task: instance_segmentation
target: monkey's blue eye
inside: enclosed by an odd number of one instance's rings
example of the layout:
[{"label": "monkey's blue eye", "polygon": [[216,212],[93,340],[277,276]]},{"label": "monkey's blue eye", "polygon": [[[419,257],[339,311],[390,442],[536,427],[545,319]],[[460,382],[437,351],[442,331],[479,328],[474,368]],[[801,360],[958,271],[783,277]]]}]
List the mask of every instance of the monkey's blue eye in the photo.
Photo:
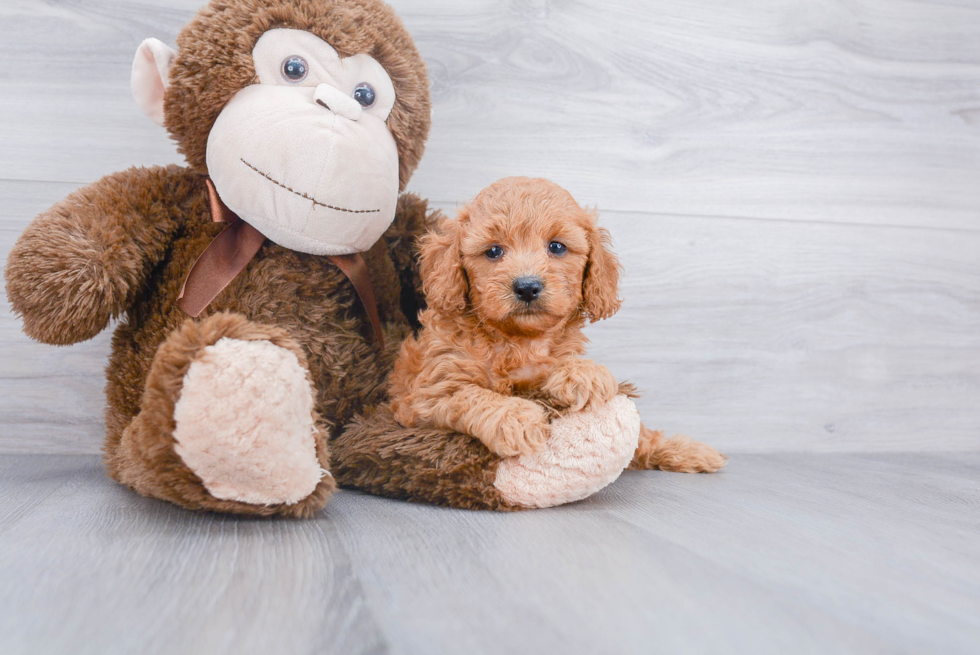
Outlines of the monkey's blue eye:
[{"label": "monkey's blue eye", "polygon": [[308,66],[306,60],[298,56],[292,56],[287,58],[283,61],[281,71],[283,78],[290,82],[299,82],[306,78],[308,74]]},{"label": "monkey's blue eye", "polygon": [[362,107],[367,108],[371,107],[375,102],[376,96],[375,91],[371,85],[366,83],[360,83],[353,91],[352,96]]},{"label": "monkey's blue eye", "polygon": [[563,244],[557,241],[550,241],[548,248],[550,254],[557,255],[563,255],[567,251],[567,247]]},{"label": "monkey's blue eye", "polygon": [[498,245],[494,245],[485,251],[485,254],[488,259],[497,259],[501,257],[504,253],[503,249]]}]

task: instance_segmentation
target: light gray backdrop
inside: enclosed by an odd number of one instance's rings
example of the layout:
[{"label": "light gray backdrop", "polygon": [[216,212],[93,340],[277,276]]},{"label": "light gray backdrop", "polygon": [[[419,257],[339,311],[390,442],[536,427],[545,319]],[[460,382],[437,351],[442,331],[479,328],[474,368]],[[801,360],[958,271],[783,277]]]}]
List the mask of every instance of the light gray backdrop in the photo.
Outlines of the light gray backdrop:
[{"label": "light gray backdrop", "polygon": [[[980,448],[980,3],[869,0],[806,2],[783,0],[648,0],[516,1],[399,0],[393,3],[411,30],[429,66],[436,106],[429,149],[409,188],[448,210],[500,176],[519,174],[549,177],[565,186],[583,203],[597,205],[626,268],[621,314],[591,329],[594,357],[643,388],[640,407],[649,425],[707,440],[724,451],[886,451],[973,450]],[[0,258],[33,216],[74,189],[122,168],[181,161],[164,132],[140,114],[128,90],[130,60],[141,39],[153,35],[170,43],[201,3],[197,0],[4,0],[0,5]],[[102,387],[109,332],[88,343],[60,349],[27,340],[5,301],[0,308],[0,452],[97,453],[101,440]]]}]

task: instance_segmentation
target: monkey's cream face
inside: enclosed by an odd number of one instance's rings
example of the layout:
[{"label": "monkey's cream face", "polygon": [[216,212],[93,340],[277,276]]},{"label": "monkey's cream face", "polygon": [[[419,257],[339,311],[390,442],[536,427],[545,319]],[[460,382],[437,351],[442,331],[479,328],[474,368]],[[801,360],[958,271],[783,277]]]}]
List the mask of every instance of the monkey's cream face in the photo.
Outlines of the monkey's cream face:
[{"label": "monkey's cream face", "polygon": [[396,98],[391,79],[377,61],[363,53],[342,59],[329,44],[308,32],[277,28],[262,35],[252,53],[259,83],[243,88],[225,106],[210,132],[207,151],[207,166],[218,193],[228,207],[271,240],[290,249],[318,255],[335,255],[366,251],[378,240],[393,219],[399,187],[397,147],[385,122]]}]

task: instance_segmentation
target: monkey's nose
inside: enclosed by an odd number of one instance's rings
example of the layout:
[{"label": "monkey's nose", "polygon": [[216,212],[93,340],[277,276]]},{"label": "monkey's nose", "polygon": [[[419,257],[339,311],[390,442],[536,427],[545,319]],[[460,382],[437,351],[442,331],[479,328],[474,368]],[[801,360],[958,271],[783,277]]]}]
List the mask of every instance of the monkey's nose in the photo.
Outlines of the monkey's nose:
[{"label": "monkey's nose", "polygon": [[317,104],[329,110],[338,115],[353,121],[357,121],[361,117],[362,107],[353,97],[349,96],[342,91],[331,85],[327,84],[319,84],[314,91],[314,99]]},{"label": "monkey's nose", "polygon": [[513,285],[513,290],[517,297],[522,301],[529,304],[538,298],[544,287],[542,280],[537,277],[521,277],[514,280]]}]

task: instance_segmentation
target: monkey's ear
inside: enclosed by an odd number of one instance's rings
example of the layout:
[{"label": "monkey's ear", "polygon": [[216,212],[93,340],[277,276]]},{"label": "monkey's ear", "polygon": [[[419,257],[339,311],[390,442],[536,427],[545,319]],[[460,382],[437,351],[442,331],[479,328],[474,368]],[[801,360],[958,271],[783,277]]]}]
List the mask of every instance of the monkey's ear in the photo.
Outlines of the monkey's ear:
[{"label": "monkey's ear", "polygon": [[143,41],[138,49],[133,63],[131,79],[132,92],[139,106],[148,117],[160,126],[164,125],[164,95],[169,83],[169,72],[177,52],[157,39],[151,38]]},{"label": "monkey's ear", "polygon": [[459,225],[463,218],[463,211],[456,219],[444,221],[438,228],[421,237],[419,241],[420,274],[427,305],[438,312],[446,314],[461,314],[466,310],[468,291],[468,283],[463,265],[459,241]]},{"label": "monkey's ear", "polygon": [[610,249],[611,237],[606,229],[595,227],[593,222],[593,227],[589,234],[590,249],[583,282],[584,308],[591,322],[609,318],[619,310],[621,302],[618,296],[618,286],[620,267],[619,261]]}]

